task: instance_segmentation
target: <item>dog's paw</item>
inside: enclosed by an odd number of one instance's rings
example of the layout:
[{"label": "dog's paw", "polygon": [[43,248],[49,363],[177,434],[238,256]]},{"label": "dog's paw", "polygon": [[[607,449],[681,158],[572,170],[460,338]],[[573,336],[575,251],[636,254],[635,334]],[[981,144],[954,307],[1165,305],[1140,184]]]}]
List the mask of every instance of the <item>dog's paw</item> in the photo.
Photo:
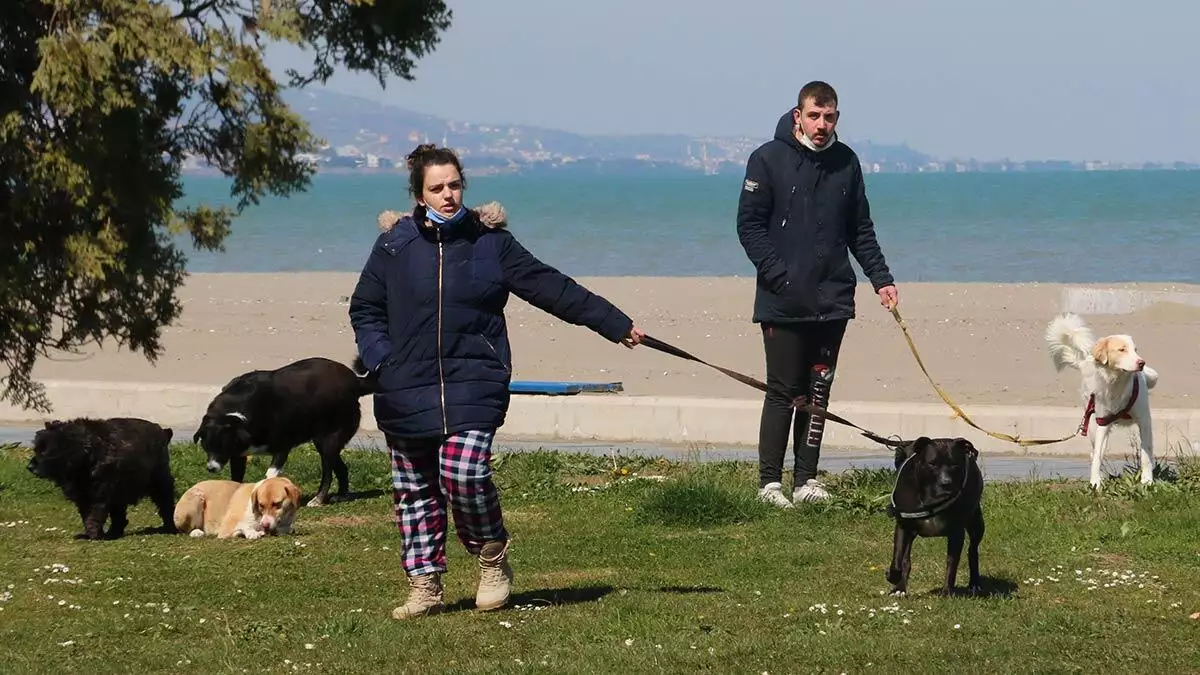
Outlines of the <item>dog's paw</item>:
[{"label": "dog's paw", "polygon": [[982,588],[979,584],[973,584],[968,587],[968,593],[972,596],[977,597],[983,595],[984,592]]},{"label": "dog's paw", "polygon": [[263,532],[256,530],[248,530],[243,533],[244,537],[249,540],[255,540],[260,538],[264,536]]},{"label": "dog's paw", "polygon": [[331,503],[333,501],[333,497],[327,497],[323,500],[319,495],[313,497],[307,504],[307,506],[312,507],[317,507]]},{"label": "dog's paw", "polygon": [[906,590],[904,589],[894,588],[889,595],[892,597],[906,597]]},{"label": "dog's paw", "polygon": [[193,529],[189,534],[190,537],[195,538],[205,537],[205,531],[201,529]]}]

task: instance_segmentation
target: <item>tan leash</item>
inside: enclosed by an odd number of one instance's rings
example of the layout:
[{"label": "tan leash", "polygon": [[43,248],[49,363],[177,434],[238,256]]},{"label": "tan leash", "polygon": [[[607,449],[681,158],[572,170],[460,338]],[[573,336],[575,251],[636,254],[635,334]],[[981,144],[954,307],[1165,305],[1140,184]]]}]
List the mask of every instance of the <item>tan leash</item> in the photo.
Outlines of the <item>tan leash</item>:
[{"label": "tan leash", "polygon": [[1086,427],[1087,419],[1081,424],[1081,428],[1071,435],[1056,439],[1026,439],[1016,436],[987,430],[975,423],[960,406],[956,404],[946,392],[933,380],[924,363],[904,321],[894,304],[889,310],[900,328],[911,352],[921,370],[936,392],[942,399],[955,413],[955,417],[960,418],[970,426],[993,438],[1025,447],[1053,444],[1069,440],[1079,435]]},{"label": "tan leash", "polygon": [[[1020,437],[988,430],[975,423],[957,403],[933,380],[924,363],[904,321],[894,304],[889,310],[899,326],[911,352],[921,370],[938,395],[955,413],[954,417],[959,418],[975,429],[993,438],[1025,447],[1053,444],[1069,440],[1085,432],[1088,419],[1086,415],[1078,430],[1070,436],[1054,439],[1024,439]],[[732,378],[761,391],[768,392],[768,386],[758,379],[705,361],[675,346],[646,334],[641,342],[646,346],[686,360],[690,360],[712,368]],[[858,430],[863,436],[887,446],[895,447],[904,443],[898,440],[886,438],[824,409],[796,400],[792,405],[800,410]]]}]

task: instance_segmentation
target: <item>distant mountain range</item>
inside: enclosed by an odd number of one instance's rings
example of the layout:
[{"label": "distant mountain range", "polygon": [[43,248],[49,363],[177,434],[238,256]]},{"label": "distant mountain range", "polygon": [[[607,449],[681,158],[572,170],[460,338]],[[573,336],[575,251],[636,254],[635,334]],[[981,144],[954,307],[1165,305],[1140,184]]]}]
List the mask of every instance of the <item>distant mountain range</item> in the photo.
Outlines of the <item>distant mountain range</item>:
[{"label": "distant mountain range", "polygon": [[[284,100],[309,121],[314,133],[326,141],[327,147],[308,158],[324,171],[389,170],[404,163],[402,158],[418,143],[431,142],[454,148],[474,173],[584,172],[625,173],[645,171],[721,174],[743,172],[747,155],[768,137],[707,137],[676,134],[585,135],[560,130],[484,120],[449,120],[380,102],[321,89],[289,91]],[[1112,165],[1105,163],[1063,162],[979,162],[972,160],[941,160],[903,145],[891,145],[848,139],[868,172],[934,172],[1198,168],[1193,165]]]}]

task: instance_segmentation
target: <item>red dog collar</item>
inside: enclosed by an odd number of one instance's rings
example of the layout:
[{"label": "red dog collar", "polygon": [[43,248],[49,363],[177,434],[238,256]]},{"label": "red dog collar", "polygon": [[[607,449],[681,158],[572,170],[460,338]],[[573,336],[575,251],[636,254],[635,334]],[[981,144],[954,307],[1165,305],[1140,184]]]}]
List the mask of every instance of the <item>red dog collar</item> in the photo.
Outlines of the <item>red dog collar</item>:
[{"label": "red dog collar", "polygon": [[[1121,419],[1132,419],[1130,412],[1139,395],[1140,387],[1140,380],[1135,378],[1131,395],[1125,406],[1118,412],[1105,417],[1096,416],[1096,424],[1101,427],[1109,425]],[[1079,430],[1080,435],[1086,437],[1088,433],[1088,422],[1095,413],[1095,396],[1093,393],[1089,398]]]}]

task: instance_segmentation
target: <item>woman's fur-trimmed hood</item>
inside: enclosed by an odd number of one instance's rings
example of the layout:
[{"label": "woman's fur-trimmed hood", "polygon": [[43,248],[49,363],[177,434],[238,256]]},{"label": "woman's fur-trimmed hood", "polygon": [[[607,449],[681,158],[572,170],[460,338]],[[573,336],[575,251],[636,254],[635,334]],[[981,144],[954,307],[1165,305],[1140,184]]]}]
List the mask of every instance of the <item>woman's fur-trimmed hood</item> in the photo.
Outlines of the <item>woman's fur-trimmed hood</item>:
[{"label": "woman's fur-trimmed hood", "polygon": [[[503,229],[507,227],[507,216],[505,208],[498,202],[492,201],[470,209],[484,226],[493,229]],[[378,217],[378,227],[381,232],[388,232],[404,217],[411,216],[413,212],[403,212],[391,210],[385,210]]]}]

